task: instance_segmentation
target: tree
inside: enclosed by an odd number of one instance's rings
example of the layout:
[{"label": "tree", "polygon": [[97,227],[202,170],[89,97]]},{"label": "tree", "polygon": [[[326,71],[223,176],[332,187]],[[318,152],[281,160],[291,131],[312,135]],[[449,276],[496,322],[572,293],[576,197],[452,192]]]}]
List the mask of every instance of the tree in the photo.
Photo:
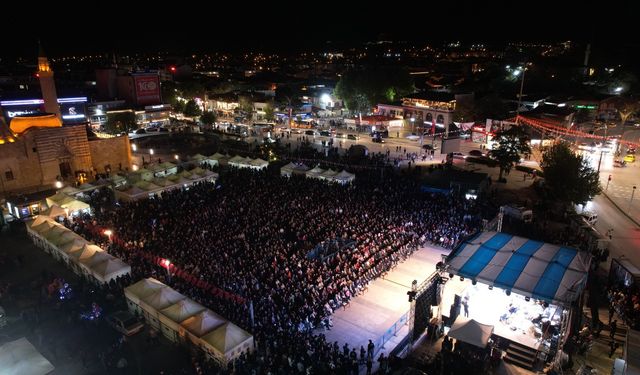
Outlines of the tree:
[{"label": "tree", "polygon": [[615,108],[616,108],[620,116],[621,120],[621,127],[623,127],[628,119],[635,113],[640,109],[640,103],[636,100],[627,99],[623,98],[619,98],[621,99],[615,104]]},{"label": "tree", "polygon": [[115,134],[123,132],[129,132],[137,128],[135,113],[132,111],[122,111],[120,112],[115,112],[107,113],[106,121],[105,126],[105,131],[112,134]]},{"label": "tree", "polygon": [[244,115],[251,119],[253,115],[253,102],[251,98],[246,96],[240,96],[239,99],[239,104],[238,109],[243,112]]},{"label": "tree", "polygon": [[214,124],[217,118],[215,113],[212,111],[206,111],[201,115],[200,120],[201,122],[206,125],[210,125]]},{"label": "tree", "polygon": [[414,91],[414,87],[412,79],[406,70],[395,67],[381,67],[369,66],[367,67],[351,70],[343,74],[336,86],[334,93],[338,98],[342,99],[349,110],[356,112],[367,112],[375,105],[382,102],[388,102],[396,100]]},{"label": "tree", "polygon": [[179,113],[180,113],[184,112],[185,108],[185,102],[181,100],[177,100],[173,106],[173,108],[174,112]]},{"label": "tree", "polygon": [[509,172],[520,159],[522,154],[526,154],[531,152],[528,142],[528,137],[521,126],[513,126],[506,130],[501,130],[496,133],[493,140],[498,142],[498,145],[494,145],[494,149],[490,151],[490,155],[497,160],[500,169],[499,176],[499,180],[502,180],[503,172]]},{"label": "tree", "polygon": [[265,112],[264,119],[268,121],[273,121],[275,118],[275,113],[273,103],[267,103],[267,104],[264,110]]},{"label": "tree", "polygon": [[193,99],[190,99],[186,104],[184,110],[184,115],[190,117],[194,117],[198,116],[202,114],[202,110],[201,110]]},{"label": "tree", "polygon": [[562,142],[550,147],[543,155],[543,160],[541,166],[544,172],[545,186],[554,198],[565,203],[571,203],[583,205],[592,199],[601,192],[598,172],[591,167],[589,162],[584,156],[574,153],[567,143]]}]

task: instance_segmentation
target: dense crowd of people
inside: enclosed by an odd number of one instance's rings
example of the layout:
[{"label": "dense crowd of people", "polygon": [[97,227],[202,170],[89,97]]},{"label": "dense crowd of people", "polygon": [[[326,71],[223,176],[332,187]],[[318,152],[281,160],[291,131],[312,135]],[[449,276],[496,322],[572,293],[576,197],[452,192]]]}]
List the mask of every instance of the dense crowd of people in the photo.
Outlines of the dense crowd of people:
[{"label": "dense crowd of people", "polygon": [[[264,172],[231,169],[222,173],[218,184],[204,183],[165,193],[159,198],[111,206],[112,199],[105,194],[94,195],[95,217],[92,222],[78,220],[73,225],[73,229],[95,240],[107,242],[89,228],[95,226],[112,229],[117,240],[109,243],[109,250],[132,266],[133,279],[152,276],[162,280],[254,334],[259,350],[256,354],[239,361],[235,371],[244,366],[271,371],[278,370],[290,373],[288,368],[321,370],[323,366],[335,372],[350,373],[363,363],[352,359],[357,348],[335,350],[337,343],[327,343],[322,335],[314,336],[311,331],[320,327],[331,328],[330,317],[335,310],[347,304],[352,297],[363,292],[369,282],[388,271],[424,243],[433,243],[449,249],[479,226],[478,209],[473,201],[456,197],[420,192],[418,181],[361,173],[353,185],[345,187],[295,176],[289,179]],[[212,294],[178,277],[167,278],[164,270],[140,257],[142,251],[166,258],[198,278],[253,303],[255,320],[251,323],[248,303],[240,304],[224,296]],[[308,258],[307,254],[322,242],[337,239],[355,241],[355,247],[326,258]]]}]

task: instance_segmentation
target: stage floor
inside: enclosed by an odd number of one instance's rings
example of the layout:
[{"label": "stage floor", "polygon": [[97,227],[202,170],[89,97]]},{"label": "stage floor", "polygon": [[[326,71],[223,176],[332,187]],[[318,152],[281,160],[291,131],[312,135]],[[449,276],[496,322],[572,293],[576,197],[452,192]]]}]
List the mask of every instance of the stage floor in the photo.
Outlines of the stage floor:
[{"label": "stage floor", "polygon": [[[322,329],[315,330],[317,334],[324,334],[328,342],[338,341],[341,346],[346,342],[352,347],[367,346],[369,338],[375,342],[397,321],[409,310],[410,306],[406,292],[410,290],[412,281],[417,280],[419,285],[436,270],[435,265],[442,260],[441,254],[447,255],[451,250],[435,247],[422,247],[404,262],[397,265],[395,269],[388,273],[385,279],[380,278],[369,284],[368,291],[352,299],[347,308],[337,310],[333,316],[333,328],[329,331]],[[387,344],[385,353],[388,353],[394,348]],[[376,352],[380,349],[376,346]],[[407,331],[405,326],[403,332]]]},{"label": "stage floor", "polygon": [[[503,289],[497,288],[490,290],[487,285],[480,283],[474,286],[470,280],[461,281],[457,276],[447,282],[442,302],[442,309],[443,315],[448,316],[450,307],[453,303],[456,294],[462,297],[468,296],[469,317],[481,323],[494,326],[494,334],[504,338],[534,349],[540,346],[541,340],[536,337],[535,328],[531,320],[540,314],[556,321],[561,320],[562,308],[552,305],[546,308],[532,300],[526,301],[523,296],[513,293],[508,297]],[[510,304],[517,310],[513,313],[508,313]],[[461,305],[460,316],[464,316],[464,309]],[[500,316],[506,318],[501,321]]]}]

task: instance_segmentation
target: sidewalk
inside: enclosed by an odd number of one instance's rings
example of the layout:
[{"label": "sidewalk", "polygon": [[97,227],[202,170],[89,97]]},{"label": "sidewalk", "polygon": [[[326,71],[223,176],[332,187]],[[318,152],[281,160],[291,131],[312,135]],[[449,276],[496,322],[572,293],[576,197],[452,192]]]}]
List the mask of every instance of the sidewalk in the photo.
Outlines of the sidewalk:
[{"label": "sidewalk", "polygon": [[610,184],[608,191],[603,190],[602,195],[608,199],[618,210],[636,225],[640,227],[640,197],[634,197],[633,201],[631,200],[630,191],[628,195],[621,192],[621,188],[618,188]]}]

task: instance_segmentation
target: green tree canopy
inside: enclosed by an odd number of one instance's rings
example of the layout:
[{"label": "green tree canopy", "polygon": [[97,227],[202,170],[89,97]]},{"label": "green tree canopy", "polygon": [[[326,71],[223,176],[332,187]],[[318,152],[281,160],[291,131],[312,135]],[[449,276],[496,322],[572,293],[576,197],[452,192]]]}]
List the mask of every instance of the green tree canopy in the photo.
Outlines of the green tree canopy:
[{"label": "green tree canopy", "polygon": [[180,113],[184,112],[185,106],[185,102],[181,100],[176,100],[175,104],[173,104],[173,108],[174,112],[179,113]]},{"label": "green tree canopy", "polygon": [[490,151],[490,155],[497,160],[500,169],[499,180],[501,180],[504,172],[509,172],[520,159],[522,154],[532,153],[528,141],[528,136],[520,126],[512,126],[506,130],[501,130],[496,133],[493,140],[499,143]]},{"label": "green tree canopy", "polygon": [[202,110],[201,110],[193,99],[190,99],[186,104],[183,112],[185,116],[194,117],[199,116],[202,114]]},{"label": "green tree canopy", "polygon": [[336,86],[334,94],[345,102],[346,107],[350,110],[356,112],[367,112],[375,105],[382,102],[388,102],[396,100],[414,91],[415,90],[412,79],[406,70],[394,67],[375,67],[371,66],[352,70],[345,72]]},{"label": "green tree canopy", "polygon": [[268,121],[273,121],[275,118],[275,114],[274,105],[272,102],[268,102],[266,106],[264,111],[265,111],[264,119]]},{"label": "green tree canopy", "polygon": [[210,125],[214,124],[217,118],[215,113],[212,111],[206,111],[201,115],[200,120],[203,124]]},{"label": "green tree canopy", "polygon": [[107,113],[105,127],[105,131],[108,133],[115,134],[123,132],[129,132],[133,130],[137,129],[136,118],[134,111],[123,111],[121,112],[117,112]]},{"label": "green tree canopy", "polygon": [[541,165],[544,173],[545,182],[545,186],[554,198],[564,203],[571,203],[584,205],[594,197],[601,192],[598,172],[591,167],[588,160],[584,156],[574,153],[566,143],[562,142],[555,145],[548,149],[543,155],[543,161]]}]

